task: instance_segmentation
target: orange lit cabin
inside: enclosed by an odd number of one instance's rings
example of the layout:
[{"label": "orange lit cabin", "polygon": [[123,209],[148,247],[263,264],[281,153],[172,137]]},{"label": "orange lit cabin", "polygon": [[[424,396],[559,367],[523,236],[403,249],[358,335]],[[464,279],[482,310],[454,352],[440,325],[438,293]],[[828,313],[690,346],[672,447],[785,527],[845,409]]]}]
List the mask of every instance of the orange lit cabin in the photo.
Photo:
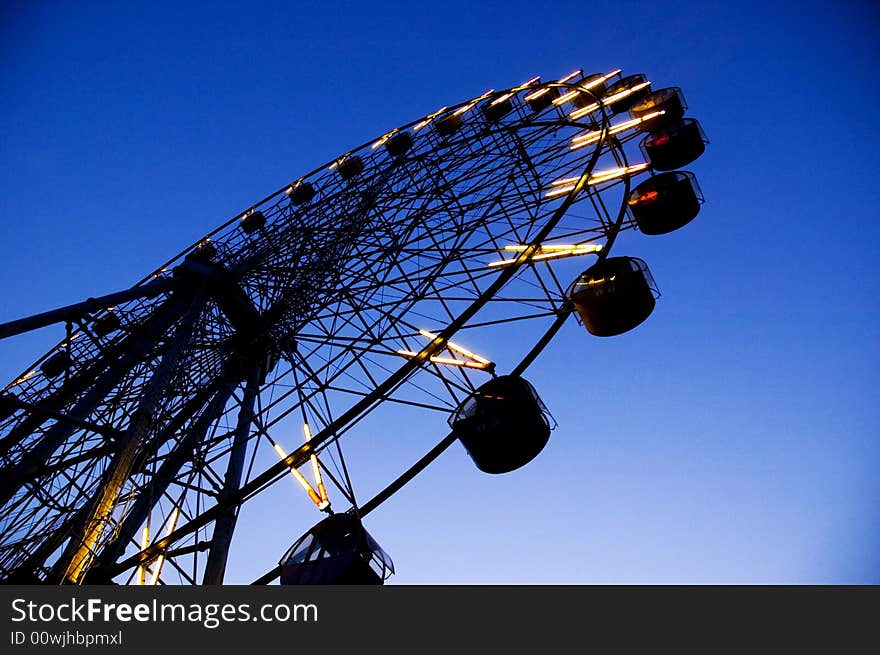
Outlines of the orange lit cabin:
[{"label": "orange lit cabin", "polygon": [[510,472],[523,466],[536,457],[548,442],[551,429],[551,416],[532,385],[521,377],[508,375],[494,378],[481,386],[457,408],[449,420],[454,433],[464,446],[477,467],[482,471],[494,474]]},{"label": "orange lit cabin", "polygon": [[677,122],[655,130],[641,141],[640,147],[643,153],[655,170],[667,171],[687,165],[702,155],[705,150],[705,146],[708,141],[698,121],[692,118],[684,118]]},{"label": "orange lit cabin", "polygon": [[699,213],[703,197],[694,174],[686,171],[672,171],[659,174],[643,181],[630,194],[628,200],[628,209],[639,228],[644,234],[653,235],[666,234],[682,227],[695,218]]},{"label": "orange lit cabin", "polygon": [[329,516],[314,526],[291,546],[280,561],[282,585],[382,585],[387,578],[394,573],[393,562],[366,530],[360,520],[351,514],[342,513]]},{"label": "orange lit cabin", "polygon": [[641,259],[623,256],[608,258],[596,263],[579,276],[569,289],[568,294],[588,331],[595,336],[615,336],[631,330],[643,322],[653,311],[658,291],[646,263]]}]

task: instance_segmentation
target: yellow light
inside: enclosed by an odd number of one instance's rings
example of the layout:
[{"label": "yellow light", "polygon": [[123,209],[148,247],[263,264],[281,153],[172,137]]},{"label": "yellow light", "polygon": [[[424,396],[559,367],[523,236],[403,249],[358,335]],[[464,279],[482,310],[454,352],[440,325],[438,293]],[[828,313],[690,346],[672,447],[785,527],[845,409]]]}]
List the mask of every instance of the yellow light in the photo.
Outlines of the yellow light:
[{"label": "yellow light", "polygon": [[577,96],[579,92],[576,90],[572,90],[557,98],[553,100],[553,104],[557,106],[566,102],[572,99]]},{"label": "yellow light", "polygon": [[[613,103],[647,87],[652,83],[648,81],[633,86],[629,88],[602,99],[602,103],[606,105]],[[593,104],[573,112],[569,116],[570,119],[576,120],[594,111],[600,107],[599,103],[593,103]]]},{"label": "yellow light", "polygon": [[421,122],[413,128],[414,133],[415,132],[421,129],[429,124],[433,121],[435,117],[439,115],[447,109],[447,107],[443,106],[435,112],[429,115]]},{"label": "yellow light", "polygon": [[[318,488],[318,494],[320,499],[319,508],[322,509],[329,505],[328,495],[322,479],[320,468],[317,457],[314,453],[311,452],[310,459],[312,470],[313,478]],[[306,444],[312,439],[311,431],[308,423],[303,423],[303,433]]]},{"label": "yellow light", "polygon": [[[537,254],[530,258],[531,261],[541,261],[588,254],[594,254],[601,251],[603,248],[602,244],[577,244],[573,245],[563,244],[551,244],[553,245],[541,246]],[[517,259],[503,259],[498,261],[490,262],[488,267],[497,267],[510,265],[514,263]],[[512,246],[506,246],[505,250],[509,252],[524,252],[527,246],[516,245]]]},{"label": "yellow light", "polygon": [[[661,115],[665,114],[665,110],[661,110],[644,115],[641,117],[622,122],[608,128],[608,135],[614,135],[637,126],[641,123]],[[601,131],[594,131],[587,134],[574,137],[570,149],[574,150],[591,144],[598,140],[602,133]]]},{"label": "yellow light", "polygon": [[399,131],[396,127],[395,129],[388,133],[384,135],[378,140],[372,144],[371,149],[375,149],[386,143],[389,139]]},{"label": "yellow light", "polygon": [[531,86],[539,82],[540,82],[541,77],[540,76],[536,76],[532,78],[523,83],[521,86]]},{"label": "yellow light", "polygon": [[466,105],[458,109],[453,113],[456,115],[462,115],[470,110],[478,104],[478,103],[486,98],[494,92],[494,89],[491,89],[486,92],[480,96],[474,99]]},{"label": "yellow light", "polygon": [[[431,356],[428,358],[431,363],[448,365],[468,368],[472,368],[481,370],[485,369],[488,365],[481,362],[477,362],[462,360],[447,357]],[[412,358],[418,356],[418,353],[406,350],[398,350],[397,353],[408,358]]]},{"label": "yellow light", "polygon": [[[165,559],[165,554],[163,553],[159,555],[154,565],[150,585],[153,586],[157,585]],[[165,537],[170,536],[174,530],[179,514],[179,509],[175,507],[166,521],[165,528]]]},{"label": "yellow light", "polygon": [[581,69],[577,69],[563,78],[557,81],[560,83],[565,83],[574,78],[582,74],[583,70]]},{"label": "yellow light", "polygon": [[11,387],[16,386],[32,378],[37,372],[37,368],[29,371],[14,381],[10,386]]},{"label": "yellow light", "polygon": [[[146,581],[147,568],[145,563],[141,563],[138,568],[137,579],[137,585],[143,586]],[[143,530],[140,543],[141,551],[145,550],[149,545],[149,528],[148,524],[145,524]]]},{"label": "yellow light", "polygon": [[[591,175],[586,183],[589,185],[596,185],[617,178],[641,172],[649,168],[650,164],[646,163],[640,163],[629,166],[604,170]],[[579,178],[562,178],[550,183],[555,188],[545,194],[547,198],[557,197],[568,193],[574,189]]]},{"label": "yellow light", "polygon": [[545,87],[526,95],[524,98],[526,101],[530,101],[536,99],[550,91],[550,87]]},{"label": "yellow light", "polygon": [[[491,361],[480,356],[453,342],[447,340],[446,345],[448,349],[471,359],[486,366],[491,365]],[[419,333],[427,338],[434,340],[439,338],[437,335],[425,330],[420,329]]]},{"label": "yellow light", "polygon": [[512,92],[504,94],[493,100],[489,105],[492,106],[499,104],[511,98],[515,94]]},{"label": "yellow light", "polygon": [[[291,465],[289,467],[291,475],[309,496],[312,501],[320,507],[322,500],[309,483],[302,475],[295,466]],[[279,444],[274,443],[273,448],[281,460],[286,459],[287,454]]]}]

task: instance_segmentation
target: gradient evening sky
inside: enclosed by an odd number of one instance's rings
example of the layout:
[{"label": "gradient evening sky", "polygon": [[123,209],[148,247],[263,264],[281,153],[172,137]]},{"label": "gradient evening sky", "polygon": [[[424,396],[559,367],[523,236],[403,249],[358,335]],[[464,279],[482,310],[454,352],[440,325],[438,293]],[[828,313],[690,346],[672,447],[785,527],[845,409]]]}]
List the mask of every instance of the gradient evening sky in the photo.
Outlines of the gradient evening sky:
[{"label": "gradient evening sky", "polygon": [[[693,165],[707,200],[700,218],[680,232],[652,238],[629,232],[614,249],[646,258],[663,293],[653,317],[631,334],[596,340],[571,320],[528,373],[560,425],[542,455],[525,468],[502,477],[481,475],[458,444],[366,521],[371,532],[396,561],[396,583],[470,582],[546,583],[880,583],[880,309],[877,265],[880,249],[877,117],[880,10],[868,2],[442,2],[5,2],[0,7],[0,282],[0,322],[122,288],[254,201],[353,146],[437,108],[541,74],[554,79],[573,69],[643,71],[658,85],[680,85],[711,140],[707,153]],[[242,516],[227,581],[247,582],[271,567],[289,543],[319,517],[287,478]],[[442,418],[416,414],[401,422],[383,408],[350,435],[350,464],[362,495],[379,488],[445,434]],[[0,378],[12,379],[61,336],[60,326],[0,342]]]}]

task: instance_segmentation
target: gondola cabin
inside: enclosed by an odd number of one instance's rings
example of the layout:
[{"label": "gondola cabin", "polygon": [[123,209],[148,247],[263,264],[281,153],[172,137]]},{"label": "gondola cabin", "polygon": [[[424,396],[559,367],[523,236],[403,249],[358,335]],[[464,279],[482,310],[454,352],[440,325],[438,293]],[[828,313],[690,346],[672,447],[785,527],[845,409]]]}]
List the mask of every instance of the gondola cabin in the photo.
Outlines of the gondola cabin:
[{"label": "gondola cabin", "polygon": [[304,204],[308,202],[314,197],[316,192],[314,186],[309,182],[301,182],[288,188],[286,192],[292,204],[297,205]]},{"label": "gondola cabin", "polygon": [[558,87],[545,86],[529,93],[524,97],[525,101],[534,113],[538,113],[551,106],[553,102],[559,95],[559,91]]},{"label": "gondola cabin", "polygon": [[57,352],[40,365],[40,369],[46,378],[53,378],[65,372],[71,365],[71,359],[67,351],[62,350]]},{"label": "gondola cabin", "polygon": [[188,254],[185,258],[206,262],[212,261],[218,255],[217,247],[209,240],[205,240],[198,244],[195,249]]},{"label": "gondola cabin", "polygon": [[372,538],[358,518],[345,512],[329,516],[314,526],[291,546],[279,563],[281,567],[281,585],[381,585],[394,572],[393,561]]},{"label": "gondola cabin", "polygon": [[551,419],[549,413],[532,385],[519,376],[499,376],[482,385],[464,402],[456,410],[449,421],[454,433],[464,446],[479,470],[494,474],[510,472],[523,466],[536,457],[548,442],[551,429]]},{"label": "gondola cabin", "polygon": [[644,321],[652,312],[655,306],[655,294],[657,290],[647,265],[643,260],[632,257],[612,257],[596,263],[577,278],[569,290],[569,295],[588,332],[593,335],[605,337],[618,335],[633,329]]},{"label": "gondola cabin", "polygon": [[96,336],[103,337],[117,330],[121,327],[121,321],[118,315],[111,311],[96,319],[92,325],[92,330]]},{"label": "gondola cabin", "polygon": [[247,234],[252,234],[258,231],[264,227],[266,223],[266,217],[260,210],[255,210],[248,213],[241,219],[240,224],[241,230]]},{"label": "gondola cabin", "polygon": [[364,169],[364,163],[360,156],[356,155],[352,155],[339,162],[337,168],[339,175],[345,180],[349,180],[360,174]]},{"label": "gondola cabin", "polygon": [[668,125],[652,132],[641,141],[640,146],[642,151],[654,170],[667,171],[682,167],[692,162],[704,153],[707,140],[698,120],[691,118],[684,118],[676,123]]},{"label": "gondola cabin", "polygon": [[[626,95],[616,100],[612,100],[606,104],[606,107],[611,114],[614,115],[630,110],[632,106],[646,97],[650,92],[650,85]],[[606,98],[610,99],[614,96],[624,91],[648,82],[646,75],[638,73],[630,75],[622,78],[607,87],[606,94]]]},{"label": "gondola cabin", "polygon": [[683,94],[679,87],[667,87],[652,92],[631,106],[629,111],[633,118],[641,118],[662,111],[663,113],[645,120],[641,126],[644,131],[653,131],[677,122],[682,119],[687,108]]},{"label": "gondola cabin", "polygon": [[497,122],[513,110],[513,106],[509,97],[503,99],[499,98],[487,100],[482,107],[482,111],[487,120],[491,122]]},{"label": "gondola cabin", "polygon": [[449,113],[437,119],[433,124],[438,135],[445,138],[451,136],[463,126],[463,120],[460,114],[453,113]]},{"label": "gondola cabin", "polygon": [[700,210],[703,197],[694,174],[686,171],[672,171],[659,174],[643,181],[631,192],[627,202],[629,211],[641,231],[648,235],[657,235],[669,233],[686,225],[696,217]]},{"label": "gondola cabin", "polygon": [[573,106],[577,108],[583,108],[592,105],[605,94],[605,84],[602,82],[596,82],[605,76],[600,73],[594,73],[577,82],[577,86],[587,88],[588,93],[581,91],[574,96],[571,101]]},{"label": "gondola cabin", "polygon": [[391,156],[396,157],[404,155],[413,145],[412,137],[409,132],[398,132],[386,140],[385,145],[386,150]]}]

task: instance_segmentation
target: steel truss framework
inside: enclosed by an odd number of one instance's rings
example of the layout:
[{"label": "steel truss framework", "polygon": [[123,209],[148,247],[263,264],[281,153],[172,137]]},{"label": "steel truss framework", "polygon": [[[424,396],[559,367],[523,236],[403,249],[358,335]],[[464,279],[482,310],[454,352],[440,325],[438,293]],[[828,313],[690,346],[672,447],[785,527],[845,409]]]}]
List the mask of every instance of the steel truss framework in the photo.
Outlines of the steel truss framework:
[{"label": "steel truss framework", "polygon": [[[381,402],[448,414],[495,370],[449,350],[449,343],[485,331],[517,333],[525,323],[540,327],[519,352],[484,353],[501,368],[522,373],[572,311],[564,295],[571,278],[560,279],[551,244],[574,244],[605,256],[619,232],[632,226],[623,211],[631,177],[644,169],[630,167],[626,151],[639,129],[615,130],[608,112],[575,75],[559,81],[532,80],[512,89],[487,94],[415,121],[359,148],[278,190],[160,267],[131,290],[69,309],[65,339],[5,388],[0,416],[0,578],[7,581],[64,583],[118,582],[221,583],[238,513],[255,496],[315,456],[336,500],[365,514],[404,483],[406,475],[373,501],[359,504],[343,459],[342,442],[357,438],[357,423]],[[292,421],[310,425],[312,439],[258,473],[259,453],[276,445],[271,436]],[[561,102],[534,111],[527,100],[543,88],[585,94],[595,104],[572,119],[573,105]],[[399,133],[409,133],[413,144],[404,154],[390,155],[385,141]],[[61,375],[48,376],[41,367],[62,351],[71,362]],[[294,205],[287,195],[308,181],[317,193],[309,201]],[[255,209],[264,215],[266,224],[248,233],[241,225]],[[346,181],[339,170],[356,155],[364,170]],[[498,119],[488,118],[484,108],[510,102],[510,112]],[[444,134],[439,123],[453,114],[462,119],[459,129]],[[572,149],[572,138],[595,132],[590,147]],[[571,179],[574,189],[554,195],[554,180]],[[111,314],[115,318],[110,330],[95,329]],[[503,265],[487,265],[504,257],[513,261]]]}]

